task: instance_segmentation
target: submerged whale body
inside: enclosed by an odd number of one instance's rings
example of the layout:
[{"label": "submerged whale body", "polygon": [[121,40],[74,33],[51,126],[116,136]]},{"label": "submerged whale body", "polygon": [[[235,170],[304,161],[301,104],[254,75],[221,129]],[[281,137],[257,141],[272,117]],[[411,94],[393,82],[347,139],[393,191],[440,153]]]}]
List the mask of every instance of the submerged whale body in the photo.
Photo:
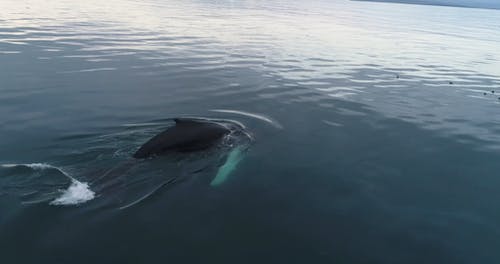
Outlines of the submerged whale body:
[{"label": "submerged whale body", "polygon": [[171,127],[150,139],[136,151],[133,157],[139,159],[160,155],[165,155],[170,153],[189,152],[203,150],[209,148],[218,142],[226,135],[230,133],[230,129],[220,124],[206,120],[186,119],[175,118],[175,126]]}]

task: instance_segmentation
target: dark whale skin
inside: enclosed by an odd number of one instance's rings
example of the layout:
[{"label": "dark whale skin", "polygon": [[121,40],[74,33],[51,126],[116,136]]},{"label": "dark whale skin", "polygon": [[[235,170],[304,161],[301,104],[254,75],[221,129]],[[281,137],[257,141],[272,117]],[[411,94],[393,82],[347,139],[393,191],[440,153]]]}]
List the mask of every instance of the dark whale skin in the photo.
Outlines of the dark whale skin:
[{"label": "dark whale skin", "polygon": [[175,126],[171,127],[150,139],[137,150],[133,156],[134,158],[139,159],[148,158],[154,156],[165,155],[171,153],[179,153],[199,151],[209,148],[217,143],[222,137],[230,132],[229,129],[217,123],[205,120],[185,119],[176,118],[175,120]]}]

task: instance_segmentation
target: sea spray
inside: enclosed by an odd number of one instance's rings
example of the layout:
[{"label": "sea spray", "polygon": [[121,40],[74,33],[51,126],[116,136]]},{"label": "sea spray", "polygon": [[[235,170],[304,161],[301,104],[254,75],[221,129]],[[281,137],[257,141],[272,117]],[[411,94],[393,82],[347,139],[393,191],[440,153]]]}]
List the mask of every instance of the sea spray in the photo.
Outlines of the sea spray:
[{"label": "sea spray", "polygon": [[[28,168],[34,171],[55,170],[71,180],[71,184],[65,189],[59,190],[62,194],[58,197],[54,199],[49,203],[52,205],[74,205],[86,202],[93,199],[95,197],[95,193],[90,189],[88,183],[79,181],[71,176],[62,169],[52,165],[44,163],[32,163],[28,164],[4,164],[0,165],[0,167],[9,169],[10,168],[14,168],[21,167]],[[31,201],[23,202],[26,204],[41,202],[48,200],[44,197],[43,199],[35,200],[35,202]],[[38,193],[39,190],[36,190],[31,193]],[[16,186],[18,189],[24,186]]]},{"label": "sea spray", "polygon": [[82,182],[72,179],[72,183],[67,189],[63,191],[62,195],[49,203],[52,205],[74,205],[82,203],[91,200],[95,197],[95,193],[90,189],[88,183]]}]

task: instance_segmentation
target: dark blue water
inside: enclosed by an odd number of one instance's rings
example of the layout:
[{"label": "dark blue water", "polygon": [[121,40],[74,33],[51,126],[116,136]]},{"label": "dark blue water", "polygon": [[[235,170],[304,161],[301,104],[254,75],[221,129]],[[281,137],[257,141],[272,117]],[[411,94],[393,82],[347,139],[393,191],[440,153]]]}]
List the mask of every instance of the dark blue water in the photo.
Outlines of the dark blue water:
[{"label": "dark blue water", "polygon": [[[0,263],[471,263],[498,263],[500,259],[500,178],[500,10],[488,10],[339,1],[154,1],[4,1],[0,1],[0,228]],[[242,124],[251,138],[235,137],[230,143],[201,153],[133,162],[130,157],[139,146],[155,134],[173,125],[172,117],[189,116]],[[235,148],[245,149],[224,182],[216,186],[211,183]]]}]

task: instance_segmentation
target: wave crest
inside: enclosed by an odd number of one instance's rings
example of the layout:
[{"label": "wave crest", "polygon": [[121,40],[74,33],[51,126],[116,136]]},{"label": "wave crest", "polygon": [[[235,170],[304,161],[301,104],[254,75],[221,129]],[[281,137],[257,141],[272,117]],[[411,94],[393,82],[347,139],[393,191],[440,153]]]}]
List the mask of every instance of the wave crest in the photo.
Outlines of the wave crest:
[{"label": "wave crest", "polygon": [[[0,167],[8,169],[11,168],[28,168],[34,171],[41,172],[48,170],[55,170],[70,179],[71,183],[66,189],[59,189],[57,184],[53,184],[53,189],[51,193],[60,193],[60,195],[55,198],[51,195],[48,196],[51,200],[49,204],[54,205],[75,205],[84,203],[95,198],[95,194],[89,187],[88,183],[79,181],[71,176],[60,168],[46,163],[31,163],[27,164],[2,164]],[[35,183],[22,181],[20,182],[16,182],[10,184],[15,186],[8,186],[12,189],[17,190],[17,194],[22,196],[26,189],[32,188]],[[35,190],[31,193],[35,193],[43,197],[47,197],[47,190]],[[48,199],[42,199],[34,201],[38,202],[43,202]],[[34,203],[29,201],[27,203]],[[43,173],[41,177],[44,177]],[[44,176],[50,176],[49,174]]]}]

